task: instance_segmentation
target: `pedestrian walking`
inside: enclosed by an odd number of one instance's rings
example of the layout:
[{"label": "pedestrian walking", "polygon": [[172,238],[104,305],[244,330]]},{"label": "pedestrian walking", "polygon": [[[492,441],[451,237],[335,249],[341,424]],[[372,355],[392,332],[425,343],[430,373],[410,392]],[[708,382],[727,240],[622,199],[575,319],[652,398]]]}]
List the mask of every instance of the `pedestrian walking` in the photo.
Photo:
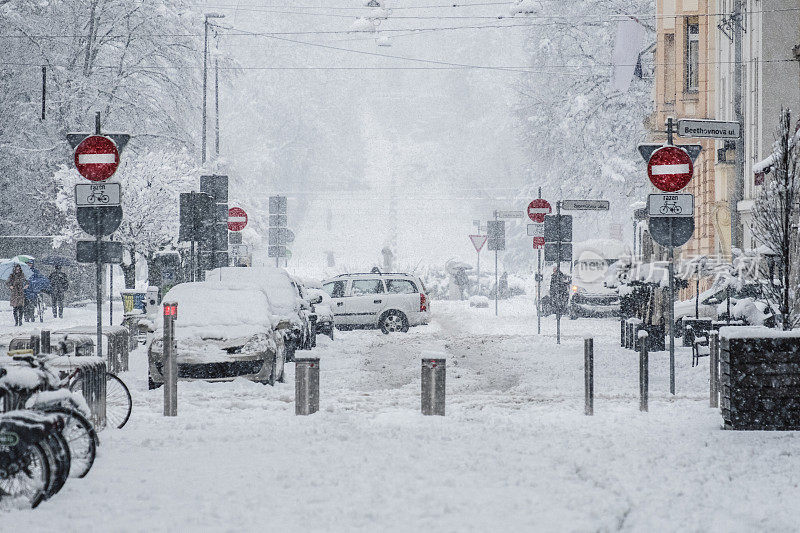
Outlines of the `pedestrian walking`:
[{"label": "pedestrian walking", "polygon": [[63,318],[64,296],[69,287],[69,281],[67,276],[61,269],[61,265],[56,265],[53,273],[50,274],[49,278],[51,291],[52,307],[54,317]]},{"label": "pedestrian walking", "polygon": [[566,310],[569,297],[569,277],[561,271],[558,267],[554,267],[550,283],[550,295],[554,310],[556,313],[563,314]]},{"label": "pedestrian walking", "polygon": [[10,291],[10,304],[13,309],[13,314],[15,321],[15,326],[21,326],[23,321],[23,314],[25,303],[25,299],[24,290],[28,287],[28,283],[20,265],[15,265],[11,274],[6,282],[6,284]]}]

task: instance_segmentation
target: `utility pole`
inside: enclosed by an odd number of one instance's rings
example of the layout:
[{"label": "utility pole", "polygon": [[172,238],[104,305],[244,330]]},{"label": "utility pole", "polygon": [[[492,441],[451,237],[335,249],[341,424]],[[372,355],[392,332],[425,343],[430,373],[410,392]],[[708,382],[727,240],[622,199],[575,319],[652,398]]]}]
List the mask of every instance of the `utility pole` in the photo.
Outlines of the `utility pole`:
[{"label": "utility pole", "polygon": [[731,225],[731,247],[743,248],[740,215],[738,211],[738,204],[743,198],[744,191],[745,161],[745,125],[743,107],[743,35],[744,31],[743,22],[743,0],[734,0],[733,4],[734,10],[732,16],[734,39],[734,120],[740,124],[741,135],[735,141],[735,173],[733,186],[729,196],[729,205]]},{"label": "utility pole", "polygon": [[204,17],[204,40],[203,63],[203,85],[202,108],[202,153],[201,162],[206,163],[207,142],[206,140],[207,126],[207,70],[208,48],[208,31],[210,18],[224,18],[225,14],[213,13],[207,13]]},{"label": "utility pole", "polygon": [[215,54],[215,158],[219,158],[220,144],[220,135],[219,112],[219,82],[218,59]]},{"label": "utility pole", "polygon": [[42,87],[41,110],[41,120],[45,120],[46,114],[46,81],[47,77],[46,75],[47,67],[42,65]]}]

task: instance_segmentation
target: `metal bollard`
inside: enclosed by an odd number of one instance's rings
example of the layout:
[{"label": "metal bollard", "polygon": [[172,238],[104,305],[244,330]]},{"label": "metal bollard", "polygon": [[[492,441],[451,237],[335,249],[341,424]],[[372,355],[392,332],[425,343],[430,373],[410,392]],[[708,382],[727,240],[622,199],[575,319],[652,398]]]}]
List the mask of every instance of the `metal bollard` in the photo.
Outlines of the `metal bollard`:
[{"label": "metal bollard", "polygon": [[625,347],[625,318],[621,317],[620,320],[621,327],[620,328],[620,343],[621,347]]},{"label": "metal bollard", "polygon": [[42,330],[40,333],[40,348],[43,353],[49,354],[51,351],[51,338],[50,331],[46,330]]},{"label": "metal bollard", "polygon": [[174,324],[177,317],[177,303],[172,302],[168,303],[166,301],[163,305],[163,364],[164,386],[164,416],[177,416],[177,379],[178,375],[177,366],[177,357],[174,341]]},{"label": "metal bollard", "polygon": [[648,412],[649,381],[649,366],[648,341],[647,343],[648,333],[643,330],[639,332],[640,364],[640,377],[639,381],[640,393],[640,411]]},{"label": "metal bollard", "polygon": [[589,416],[593,416],[593,338],[584,338],[585,380],[585,415]]},{"label": "metal bollard", "polygon": [[30,338],[30,345],[34,356],[38,356],[40,353],[40,339],[38,335],[32,335]]},{"label": "metal bollard", "polygon": [[709,357],[710,363],[710,407],[715,408],[719,407],[719,331],[709,331],[709,343],[710,353]]},{"label": "metal bollard", "polygon": [[445,416],[446,381],[446,359],[442,358],[423,358],[421,365],[421,410],[423,415],[434,415]]},{"label": "metal bollard", "polygon": [[295,360],[295,411],[296,415],[309,415],[319,411],[319,382],[320,358],[301,358]]}]

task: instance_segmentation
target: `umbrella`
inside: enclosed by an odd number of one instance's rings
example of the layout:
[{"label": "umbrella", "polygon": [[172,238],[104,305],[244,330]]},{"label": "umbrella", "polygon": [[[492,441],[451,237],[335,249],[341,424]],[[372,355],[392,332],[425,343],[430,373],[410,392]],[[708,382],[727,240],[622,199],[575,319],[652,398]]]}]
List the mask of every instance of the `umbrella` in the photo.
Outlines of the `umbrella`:
[{"label": "umbrella", "polygon": [[32,256],[26,255],[19,255],[11,259],[23,264],[34,261],[36,259]]},{"label": "umbrella", "polygon": [[13,270],[16,265],[20,265],[22,269],[24,275],[27,280],[33,275],[32,269],[25,264],[18,261],[17,262],[16,258],[0,262],[0,280],[8,280]]},{"label": "umbrella", "polygon": [[63,256],[48,256],[41,260],[40,259],[40,263],[55,266],[68,267],[72,267],[77,265],[76,261],[67,257]]}]

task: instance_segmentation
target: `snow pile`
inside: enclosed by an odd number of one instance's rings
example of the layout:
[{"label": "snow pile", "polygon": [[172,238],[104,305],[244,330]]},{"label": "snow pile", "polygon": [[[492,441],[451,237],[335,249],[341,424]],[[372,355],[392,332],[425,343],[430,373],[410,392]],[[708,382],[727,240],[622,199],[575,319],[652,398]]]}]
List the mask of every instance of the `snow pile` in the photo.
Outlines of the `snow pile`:
[{"label": "snow pile", "polygon": [[719,334],[720,338],[735,339],[760,338],[800,338],[800,330],[792,330],[786,331],[759,326],[724,326],[719,329]]}]

